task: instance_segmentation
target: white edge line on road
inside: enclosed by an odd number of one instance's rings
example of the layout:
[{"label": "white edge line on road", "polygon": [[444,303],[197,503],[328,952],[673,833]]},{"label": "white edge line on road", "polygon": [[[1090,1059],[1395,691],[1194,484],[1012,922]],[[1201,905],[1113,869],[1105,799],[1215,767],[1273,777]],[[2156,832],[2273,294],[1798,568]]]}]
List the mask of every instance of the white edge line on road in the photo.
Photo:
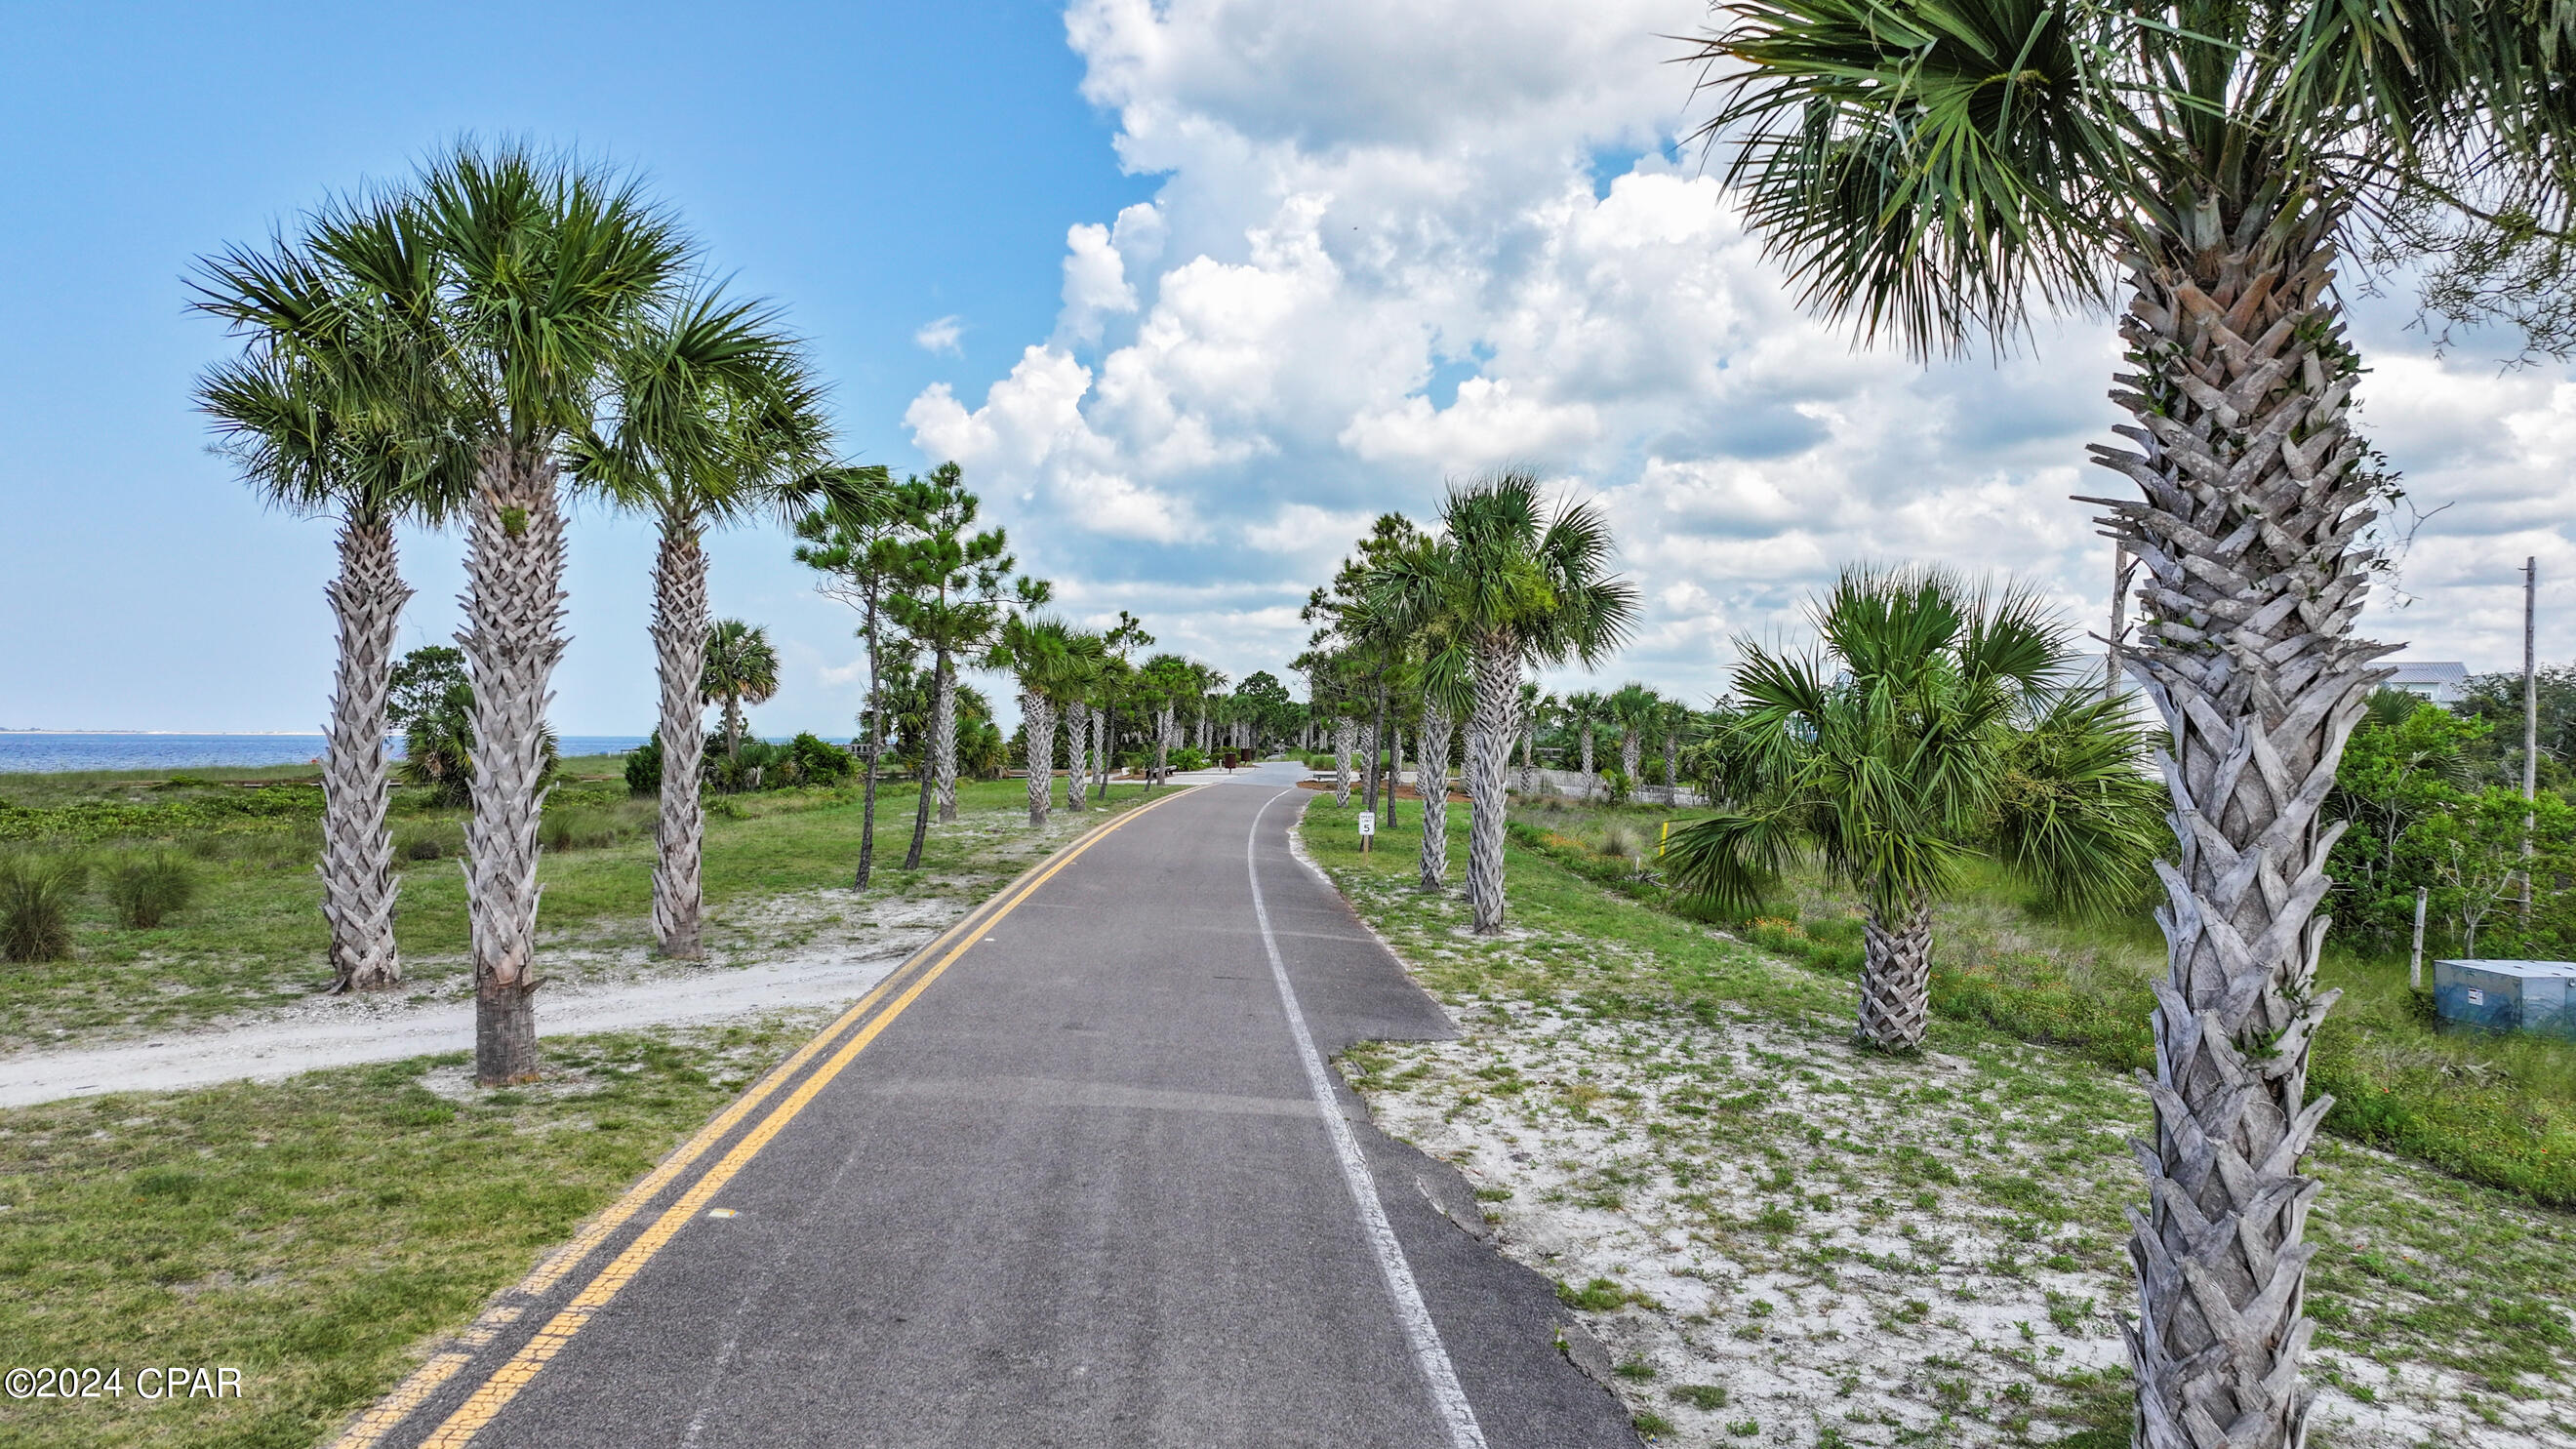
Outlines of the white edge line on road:
[{"label": "white edge line on road", "polygon": [[1282,1005],[1317,1106],[1331,1136],[1365,1234],[1381,1268],[1420,1373],[1456,1449],[1486,1449],[1486,1441],[1382,1205],[1357,1139],[1340,1109],[1325,1066],[1313,1042],[1270,925],[1258,877],[1256,848],[1261,820],[1283,794],[1271,797],[1256,814],[1247,841],[1247,868],[1255,914]]}]

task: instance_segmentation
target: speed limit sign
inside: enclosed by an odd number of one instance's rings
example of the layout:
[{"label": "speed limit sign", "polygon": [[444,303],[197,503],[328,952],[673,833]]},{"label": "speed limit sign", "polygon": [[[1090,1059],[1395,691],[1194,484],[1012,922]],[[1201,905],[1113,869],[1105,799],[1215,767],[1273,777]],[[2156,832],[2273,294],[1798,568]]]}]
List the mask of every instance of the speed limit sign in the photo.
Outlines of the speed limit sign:
[{"label": "speed limit sign", "polygon": [[1357,817],[1359,834],[1363,852],[1367,851],[1376,830],[1376,817],[1374,811],[1367,811]]}]

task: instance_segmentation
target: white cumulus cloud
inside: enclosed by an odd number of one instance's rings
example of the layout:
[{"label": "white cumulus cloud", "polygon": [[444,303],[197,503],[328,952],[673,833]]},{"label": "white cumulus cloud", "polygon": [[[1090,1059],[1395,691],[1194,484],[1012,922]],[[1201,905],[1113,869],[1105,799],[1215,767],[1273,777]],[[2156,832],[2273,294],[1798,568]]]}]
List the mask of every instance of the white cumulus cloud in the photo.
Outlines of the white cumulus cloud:
[{"label": "white cumulus cloud", "polygon": [[914,342],[924,350],[937,354],[959,355],[962,350],[960,344],[963,329],[961,319],[953,314],[935,319],[922,325],[914,334]]},{"label": "white cumulus cloud", "polygon": [[[2072,495],[2125,486],[2083,459],[2118,416],[2104,396],[2120,350],[2104,319],[2045,328],[2018,357],[1924,367],[1807,318],[1697,155],[1682,148],[1695,72],[1667,64],[1706,15],[1696,0],[1430,0],[1398,7],[1339,0],[1075,0],[1065,19],[1088,99],[1115,118],[1121,163],[1160,182],[1154,199],[1068,229],[1057,325],[997,380],[924,389],[905,416],[925,455],[956,458],[989,496],[1017,501],[1022,562],[1056,578],[1069,608],[1150,610],[1149,627],[1238,674],[1282,665],[1304,641],[1295,606],[1379,510],[1431,515],[1446,481],[1502,464],[1533,465],[1606,509],[1645,604],[1637,640],[1614,671],[1695,695],[1722,689],[1732,635],[1794,628],[1805,597],[1849,560],[1924,558],[2031,578],[2088,627],[2106,608],[2110,550]],[[2435,359],[2390,304],[2365,301],[2365,422],[2427,509],[2454,501],[2419,533],[2402,582],[2413,603],[2368,614],[2364,627],[2484,669],[2503,662],[2508,571],[2527,552],[2576,575],[2565,478],[2576,459],[2576,389],[2557,368],[2498,376],[2474,358]]]}]

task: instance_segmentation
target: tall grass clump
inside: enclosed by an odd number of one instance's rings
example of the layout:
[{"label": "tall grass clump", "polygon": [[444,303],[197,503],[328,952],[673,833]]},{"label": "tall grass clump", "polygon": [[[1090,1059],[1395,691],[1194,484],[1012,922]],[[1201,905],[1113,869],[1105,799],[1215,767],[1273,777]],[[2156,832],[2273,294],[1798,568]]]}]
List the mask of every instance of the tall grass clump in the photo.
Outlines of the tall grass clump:
[{"label": "tall grass clump", "polygon": [[108,874],[107,897],[122,924],[135,930],[159,927],[166,918],[185,909],[196,896],[197,876],[184,859],[169,853],[157,851],[149,854],[130,856],[118,862]]},{"label": "tall grass clump", "polygon": [[465,831],[463,822],[451,820],[426,820],[405,825],[393,833],[393,850],[397,862],[418,862],[463,858],[465,853]]},{"label": "tall grass clump", "polygon": [[72,956],[71,912],[87,881],[86,863],[73,855],[17,851],[0,855],[0,959],[22,963],[66,960]]},{"label": "tall grass clump", "polygon": [[548,851],[564,851],[610,847],[648,834],[653,823],[649,802],[627,802],[606,806],[575,805],[546,811],[541,820],[540,839]]}]

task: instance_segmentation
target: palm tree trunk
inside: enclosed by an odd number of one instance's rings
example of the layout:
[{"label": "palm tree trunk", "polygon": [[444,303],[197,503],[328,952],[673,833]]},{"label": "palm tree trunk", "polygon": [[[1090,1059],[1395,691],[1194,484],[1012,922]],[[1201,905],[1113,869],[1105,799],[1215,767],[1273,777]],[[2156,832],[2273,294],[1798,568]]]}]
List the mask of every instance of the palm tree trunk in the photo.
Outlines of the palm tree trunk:
[{"label": "palm tree trunk", "polygon": [[[1677,791],[1678,785],[1678,735],[1669,731],[1664,735],[1663,752],[1663,771],[1665,788],[1669,792]],[[1667,804],[1677,803],[1677,797],[1668,796]]]},{"label": "palm tree trunk", "polygon": [[1054,722],[1050,700],[1037,690],[1024,688],[1021,697],[1024,743],[1027,767],[1027,795],[1030,827],[1041,828],[1047,824],[1051,801],[1052,759],[1054,744]]},{"label": "palm tree trunk", "polygon": [[2328,923],[2312,914],[2330,885],[2323,870],[2342,825],[2319,820],[2345,741],[2384,672],[2371,665],[2387,648],[2351,638],[2372,558],[2353,541],[2368,519],[2371,487],[2344,413],[2359,368],[2330,295],[2329,213],[2288,217],[2258,205],[2229,231],[2208,204],[2186,214],[2185,230],[2131,260],[2134,301],[2121,326],[2134,368],[2113,395],[2138,422],[2120,430],[2140,451],[2096,446],[2097,460],[2137,482],[2144,500],[2107,500],[2109,529],[2147,569],[2141,637],[2122,657],[2164,719],[2174,752],[2160,759],[2171,794],[2179,862],[2157,865],[2169,898],[2157,914],[2169,944],[2169,977],[2156,983],[2155,1141],[2132,1143],[2149,1179],[2150,1210],[2131,1214],[2143,1322],[2125,1326],[2137,1381],[2137,1444],[2150,1449],[2220,1444],[2276,1449],[2304,1441],[2310,1404],[2298,1371],[2314,1323],[2302,1316],[2306,1217],[2319,1186],[2298,1168],[2332,1097],[2306,1098],[2312,1035],[2339,993],[2315,991],[2315,968]]},{"label": "palm tree trunk", "polygon": [[739,746],[744,734],[744,719],[738,692],[729,692],[725,695],[723,716],[728,760],[738,762]]},{"label": "palm tree trunk", "polygon": [[1621,768],[1631,792],[1637,791],[1642,783],[1642,737],[1637,730],[1631,728],[1623,731],[1621,742]]},{"label": "palm tree trunk", "polygon": [[938,819],[942,824],[957,820],[957,783],[958,762],[956,720],[956,682],[954,665],[947,652],[943,650],[937,654],[933,733]]},{"label": "palm tree trunk", "polygon": [[[1383,799],[1391,803],[1395,782],[1391,773],[1392,747],[1388,719],[1388,699],[1384,677],[1381,671],[1377,684],[1376,714],[1370,733],[1370,804],[1373,811],[1379,808],[1381,799],[1380,784],[1384,787]],[[1392,824],[1392,816],[1390,804],[1380,825]]]},{"label": "palm tree trunk", "polygon": [[1115,748],[1114,714],[1108,706],[1095,710],[1093,720],[1095,776],[1095,797],[1105,805],[1107,799],[1111,769],[1111,757]]},{"label": "palm tree trunk", "polygon": [[694,960],[703,958],[702,850],[704,823],[700,782],[703,718],[701,689],[709,628],[707,602],[707,561],[695,527],[671,520],[664,527],[654,573],[656,601],[652,632],[657,654],[660,693],[659,728],[663,748],[652,917],[659,948],[669,958]]},{"label": "palm tree trunk", "polygon": [[879,601],[877,587],[871,583],[866,590],[863,627],[869,675],[868,706],[868,754],[864,763],[862,829],[859,857],[854,873],[854,890],[863,891],[869,883],[873,867],[874,825],[877,789],[886,736],[882,690],[878,616]]},{"label": "palm tree trunk", "polygon": [[1152,775],[1153,783],[1159,786],[1167,781],[1170,744],[1175,727],[1173,711],[1168,704],[1161,707],[1158,715],[1155,742],[1155,754]]},{"label": "palm tree trunk", "polygon": [[1420,851],[1420,888],[1426,892],[1443,889],[1447,861],[1446,812],[1446,779],[1452,722],[1445,708],[1427,703],[1417,741],[1417,777],[1421,798],[1422,837]]},{"label": "palm tree trunk", "polygon": [[1581,773],[1588,793],[1594,772],[1595,744],[1594,727],[1587,721],[1581,728],[1580,745]]},{"label": "palm tree trunk", "polygon": [[1865,957],[1860,992],[1857,1033],[1864,1042],[1890,1052],[1912,1051],[1920,1047],[1928,1025],[1931,928],[1929,899],[1917,897],[1910,901],[1905,915],[1891,924],[1873,906],[1864,920]]},{"label": "palm tree trunk", "polygon": [[532,1078],[539,1071],[532,997],[538,983],[534,959],[544,727],[551,673],[563,650],[565,538],[554,459],[538,451],[524,456],[495,444],[482,457],[468,522],[466,628],[457,635],[474,686],[474,733],[467,871],[471,944],[477,995],[477,1083],[495,1085]]},{"label": "palm tree trunk", "polygon": [[1352,768],[1353,742],[1353,726],[1347,717],[1337,716],[1334,723],[1335,775],[1335,799],[1337,808],[1347,808],[1349,803]]},{"label": "palm tree trunk", "polygon": [[1473,929],[1479,935],[1500,934],[1504,917],[1505,774],[1514,728],[1520,670],[1517,652],[1503,641],[1482,641],[1474,653],[1475,694],[1470,746],[1472,759],[1468,880]]},{"label": "palm tree trunk", "polygon": [[1363,809],[1372,814],[1377,811],[1382,756],[1378,724],[1371,722],[1359,725],[1359,742],[1361,753],[1361,778]]},{"label": "palm tree trunk", "polygon": [[[930,758],[923,760],[916,771],[917,782],[915,817],[903,869],[911,871],[919,868],[926,840],[932,798],[935,789],[934,778],[938,770],[935,741]],[[948,665],[946,653],[940,652],[935,659],[934,699],[949,697],[951,692],[947,677]]]},{"label": "palm tree trunk", "polygon": [[1388,732],[1388,774],[1383,804],[1382,826],[1390,830],[1397,824],[1397,793],[1400,787],[1402,772],[1402,733],[1399,727]]},{"label": "palm tree trunk", "polygon": [[1086,809],[1085,786],[1088,775],[1088,762],[1086,753],[1089,707],[1086,701],[1077,700],[1066,705],[1064,720],[1068,769],[1066,783],[1067,808],[1078,812]]},{"label": "palm tree trunk", "polygon": [[351,518],[339,535],[339,574],[325,591],[339,625],[338,654],[324,762],[326,810],[321,874],[324,886],[323,910],[331,929],[330,959],[334,992],[385,989],[401,983],[392,919],[399,885],[392,872],[392,848],[386,821],[390,776],[385,754],[387,695],[400,611],[412,593],[400,577],[391,523],[381,518]]}]

